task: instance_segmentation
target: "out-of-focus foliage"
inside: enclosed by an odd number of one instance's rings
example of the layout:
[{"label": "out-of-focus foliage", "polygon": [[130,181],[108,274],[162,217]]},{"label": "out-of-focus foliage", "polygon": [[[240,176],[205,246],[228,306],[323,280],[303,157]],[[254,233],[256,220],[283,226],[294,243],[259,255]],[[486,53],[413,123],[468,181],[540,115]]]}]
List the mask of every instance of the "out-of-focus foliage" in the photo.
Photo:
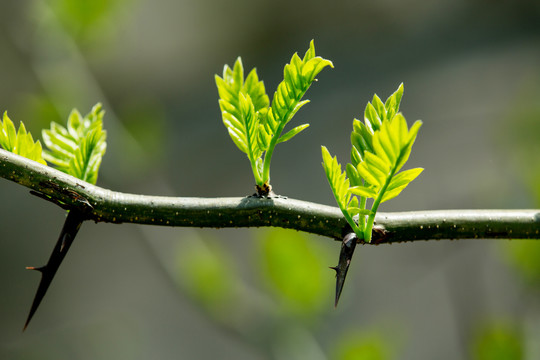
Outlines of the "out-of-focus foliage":
[{"label": "out-of-focus foliage", "polygon": [[260,258],[257,262],[261,267],[262,273],[266,283],[278,301],[285,311],[302,316],[311,316],[329,308],[330,300],[330,295],[332,291],[332,275],[327,266],[329,262],[329,252],[311,237],[303,233],[291,230],[274,228],[260,232]]},{"label": "out-of-focus foliage", "polygon": [[[62,25],[63,29],[76,39],[83,42],[94,39],[99,35],[110,34],[111,27],[115,20],[113,14],[118,22],[117,18],[120,14],[123,7],[125,9],[129,6],[130,0],[103,0],[81,1],[59,0],[53,0],[48,2],[49,9],[54,13],[54,15]],[[36,4],[38,8],[36,11],[43,11],[42,4]]]},{"label": "out-of-focus foliage", "polygon": [[352,332],[343,334],[335,345],[334,350],[334,355],[333,359],[338,360],[385,360],[392,359],[393,357],[390,351],[391,347],[389,343],[381,334],[374,332],[366,333],[353,330]]},{"label": "out-of-focus foliage", "polygon": [[178,254],[178,270],[177,272],[179,283],[193,299],[205,309],[211,316],[221,320],[228,319],[232,314],[231,310],[237,306],[238,298],[239,282],[238,275],[234,266],[225,249],[221,248],[217,242],[207,241],[203,242],[198,239],[184,239],[181,249]]},{"label": "out-of-focus foliage", "polygon": [[[497,141],[505,150],[505,156],[508,160],[508,164],[515,172],[521,176],[523,180],[528,186],[533,195],[531,206],[540,207],[540,143],[539,139],[540,129],[540,103],[538,100],[540,97],[540,87],[536,85],[527,87],[517,99],[515,104],[510,110],[506,116],[506,120],[500,128],[497,134]],[[537,75],[535,83],[538,84],[540,79]]]},{"label": "out-of-focus foliage", "polygon": [[32,119],[36,127],[41,129],[49,127],[52,121],[60,122],[64,120],[62,116],[59,113],[52,100],[45,96],[34,94],[29,94],[20,98],[23,105],[23,114],[25,118]]},{"label": "out-of-focus foliage", "polygon": [[[272,295],[273,301],[267,301],[274,304],[265,311],[273,314],[275,310],[285,316],[306,318],[330,309],[332,275],[326,266],[329,261],[329,253],[328,249],[305,234],[296,231],[277,229],[261,229],[257,234],[258,250],[246,266],[258,266],[261,271],[254,280],[260,285],[252,291],[262,291]],[[178,260],[179,268],[178,277],[180,285],[194,298],[215,315],[230,312],[244,301],[240,296],[247,287],[226,251],[213,241],[193,240],[181,245]]]},{"label": "out-of-focus foliage", "polygon": [[505,247],[507,250],[507,257],[510,264],[517,269],[524,279],[525,281],[534,286],[540,286],[540,244],[538,244],[538,240],[516,240],[509,243]]},{"label": "out-of-focus foliage", "polygon": [[[117,116],[122,119],[125,127],[131,137],[137,140],[135,144],[125,139],[126,135],[118,139],[117,145],[122,148],[124,152],[130,154],[140,152],[143,148],[145,157],[137,156],[131,156],[123,158],[129,166],[143,172],[149,167],[164,161],[164,156],[166,153],[166,148],[163,144],[167,134],[165,126],[166,120],[166,115],[161,105],[156,99],[142,98],[136,98],[131,101],[124,103],[117,111]],[[132,149],[137,145],[140,149]]]},{"label": "out-of-focus foliage", "polygon": [[506,323],[501,322],[488,324],[478,330],[473,340],[472,355],[472,360],[519,360],[524,358],[523,343],[521,334],[515,327]]},{"label": "out-of-focus foliage", "polygon": [[32,135],[28,132],[27,132],[23,122],[20,123],[18,131],[16,129],[14,124],[8,116],[6,111],[3,116],[3,120],[0,123],[0,146],[6,150],[46,165],[46,163],[42,156],[42,147],[40,141],[38,140],[34,142]]},{"label": "out-of-focus foliage", "polygon": [[[330,260],[332,244],[317,241],[315,237],[296,231],[277,228],[258,229],[256,235],[257,251],[250,256],[247,263],[242,265],[248,268],[259,267],[260,271],[244,275],[239,272],[241,266],[235,265],[225,247],[210,238],[184,238],[179,245],[176,276],[179,285],[211,319],[240,336],[248,343],[253,342],[259,347],[269,347],[275,358],[298,359],[310,358],[323,359],[323,350],[315,338],[316,328],[321,325],[320,319],[334,311],[332,306],[333,274],[326,266]],[[377,333],[362,333],[359,327],[342,335],[336,334],[330,350],[338,360],[360,359],[375,360],[390,359],[391,342],[387,342]],[[247,279],[253,281],[255,285],[249,285]]]}]

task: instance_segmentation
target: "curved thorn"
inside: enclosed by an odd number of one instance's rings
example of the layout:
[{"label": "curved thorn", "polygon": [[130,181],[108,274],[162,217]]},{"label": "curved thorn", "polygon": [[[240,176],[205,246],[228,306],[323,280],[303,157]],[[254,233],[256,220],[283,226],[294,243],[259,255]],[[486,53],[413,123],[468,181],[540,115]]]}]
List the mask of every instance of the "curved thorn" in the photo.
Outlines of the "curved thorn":
[{"label": "curved thorn", "polygon": [[340,253],[338,265],[335,267],[329,267],[336,271],[336,287],[335,304],[336,308],[343,288],[347,273],[356,245],[357,241],[357,237],[355,233],[348,233],[343,239]]},{"label": "curved thorn", "polygon": [[75,210],[68,211],[69,212],[56,244],[50,256],[48,263],[44,266],[38,268],[36,267],[27,267],[27,269],[40,271],[42,276],[37,290],[28,316],[24,326],[23,331],[26,329],[36,311],[44,297],[58,269],[69,249],[82,223],[85,219],[83,214]]}]

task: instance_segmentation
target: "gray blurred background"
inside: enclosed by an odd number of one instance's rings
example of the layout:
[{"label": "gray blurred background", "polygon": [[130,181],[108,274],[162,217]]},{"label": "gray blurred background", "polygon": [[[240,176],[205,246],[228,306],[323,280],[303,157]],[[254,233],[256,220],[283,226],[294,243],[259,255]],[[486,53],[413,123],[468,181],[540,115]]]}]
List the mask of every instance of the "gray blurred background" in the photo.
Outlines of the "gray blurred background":
[{"label": "gray blurred background", "polygon": [[[396,199],[383,205],[381,211],[540,207],[540,2],[534,0],[350,1],[213,1],[173,0],[13,1],[0,1],[0,111],[7,111],[14,122],[23,121],[36,138],[51,121],[64,122],[73,107],[86,114],[97,101],[105,104],[108,147],[97,184],[117,191],[170,196],[243,196],[252,193],[254,183],[247,158],[233,145],[221,120],[213,76],[241,55],[246,70],[256,66],[270,96],[281,80],[283,67],[297,50],[301,56],[314,38],[317,54],[334,61],[335,69],[325,69],[305,97],[311,100],[294,118],[294,124],[311,123],[309,130],[277,148],[272,163],[272,183],[277,194],[334,206],[334,201],[321,167],[320,145],[325,145],[344,163],[348,161],[352,118],[359,117],[375,92],[384,100],[403,82],[406,89],[401,108],[410,125],[416,118],[424,121],[408,165],[425,167],[425,172]],[[0,359],[355,359],[371,346],[385,359],[479,359],[499,344],[525,359],[540,359],[540,250],[527,242],[462,240],[359,247],[338,309],[332,307],[334,273],[324,267],[336,263],[340,244],[319,236],[306,239],[318,249],[326,291],[316,311],[292,314],[280,305],[280,291],[274,291],[260,266],[264,229],[217,230],[183,229],[85,223],[27,332],[20,333],[40,277],[23,268],[45,264],[64,220],[64,211],[29,194],[27,189],[0,179]],[[189,285],[201,269],[181,265],[210,249],[219,262],[226,257],[234,286],[242,288],[242,300],[234,312],[210,295],[198,295]]]}]

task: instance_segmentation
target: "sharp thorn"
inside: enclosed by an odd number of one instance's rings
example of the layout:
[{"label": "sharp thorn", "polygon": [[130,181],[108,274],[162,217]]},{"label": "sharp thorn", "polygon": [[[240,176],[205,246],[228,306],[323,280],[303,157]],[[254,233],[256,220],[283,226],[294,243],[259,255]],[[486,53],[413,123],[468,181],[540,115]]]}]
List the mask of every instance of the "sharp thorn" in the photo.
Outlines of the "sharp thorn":
[{"label": "sharp thorn", "polygon": [[23,331],[26,329],[44,297],[55,275],[70,247],[83,221],[85,220],[83,215],[76,211],[70,210],[55,246],[46,265],[41,267],[27,267],[27,269],[40,271],[42,276],[32,304],[26,321],[24,326]]},{"label": "sharp thorn", "polygon": [[329,267],[336,271],[336,285],[335,304],[336,308],[343,288],[344,284],[348,270],[356,245],[357,237],[355,233],[348,233],[344,238],[342,242],[339,259],[338,265],[335,267]]}]

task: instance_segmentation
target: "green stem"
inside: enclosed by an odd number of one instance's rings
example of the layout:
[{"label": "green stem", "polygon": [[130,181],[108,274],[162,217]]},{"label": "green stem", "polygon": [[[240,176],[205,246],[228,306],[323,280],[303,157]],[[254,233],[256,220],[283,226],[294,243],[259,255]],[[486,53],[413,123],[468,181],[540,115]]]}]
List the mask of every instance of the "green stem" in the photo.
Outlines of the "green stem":
[{"label": "green stem", "polygon": [[[390,174],[387,178],[376,199],[375,199],[371,209],[372,213],[369,215],[366,226],[364,229],[364,238],[367,243],[371,242],[372,229],[374,224],[375,218],[376,213],[384,195],[390,183],[392,178],[395,174],[396,168],[394,167]],[[396,164],[399,162],[397,160]]]},{"label": "green stem", "polygon": [[279,125],[277,129],[276,134],[273,135],[267,150],[264,157],[263,170],[262,179],[263,183],[269,184],[270,180],[270,165],[272,156],[280,136],[286,123],[287,122],[283,121]]},{"label": "green stem", "polygon": [[280,119],[278,127],[270,142],[269,146],[267,150],[264,158],[263,171],[263,181],[269,185],[270,179],[270,164],[274,149],[278,142],[282,132],[286,124],[292,119],[292,115],[294,110],[300,102],[300,101],[308,90],[312,84],[308,84],[304,90],[299,92],[299,93],[293,104],[288,109],[283,119]]},{"label": "green stem", "polygon": [[380,204],[389,185],[391,181],[397,170],[397,166],[400,162],[404,154],[404,149],[408,148],[408,142],[407,145],[403,147],[400,151],[399,155],[395,161],[394,165],[390,173],[386,179],[384,184],[379,192],[378,196],[374,201],[373,205],[371,209],[372,213],[368,218],[367,225],[364,231],[364,238],[366,242],[371,243],[371,235],[376,213]]},{"label": "green stem", "polygon": [[[365,230],[366,226],[366,219],[364,215],[360,215],[359,218],[359,222],[360,228],[362,232]],[[365,196],[360,196],[359,207],[361,209],[366,209],[367,199]],[[364,186],[365,182],[362,178],[362,186]]]},{"label": "green stem", "polygon": [[257,185],[261,186],[265,183],[264,182],[261,177],[261,175],[258,168],[257,167],[257,159],[253,160],[250,157],[250,160],[252,171],[254,175],[255,180]]},{"label": "green stem", "polygon": [[365,236],[362,229],[358,226],[354,220],[350,215],[347,210],[344,210],[340,208],[345,218],[357,236],[359,240],[364,240]]}]

